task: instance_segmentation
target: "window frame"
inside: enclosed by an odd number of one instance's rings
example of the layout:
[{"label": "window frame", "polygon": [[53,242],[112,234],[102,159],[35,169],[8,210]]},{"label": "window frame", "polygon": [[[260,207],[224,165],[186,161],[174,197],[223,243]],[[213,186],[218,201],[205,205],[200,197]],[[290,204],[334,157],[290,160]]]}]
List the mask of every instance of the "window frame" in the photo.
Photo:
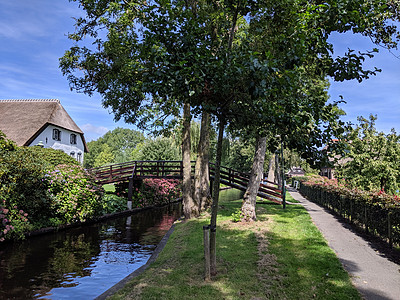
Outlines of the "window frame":
[{"label": "window frame", "polygon": [[70,135],[70,144],[75,145],[77,144],[77,135],[73,133],[71,134]]},{"label": "window frame", "polygon": [[61,130],[60,130],[56,128],[55,129],[54,127],[52,136],[53,140],[60,141],[61,141]]}]

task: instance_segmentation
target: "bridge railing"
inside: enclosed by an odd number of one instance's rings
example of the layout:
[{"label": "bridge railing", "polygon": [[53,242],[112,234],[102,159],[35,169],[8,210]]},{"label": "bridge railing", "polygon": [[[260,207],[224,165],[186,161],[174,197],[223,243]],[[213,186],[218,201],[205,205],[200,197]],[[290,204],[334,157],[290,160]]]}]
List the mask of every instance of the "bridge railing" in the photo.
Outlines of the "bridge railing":
[{"label": "bridge railing", "polygon": [[[183,161],[131,161],[128,162],[88,169],[96,178],[98,183],[104,184],[130,180],[128,179],[133,176],[140,178],[182,178],[183,170]],[[242,172],[226,167],[221,166],[220,173],[221,183],[223,183],[242,190],[246,189],[250,176],[250,174]],[[272,197],[271,200],[274,200],[275,198],[282,199],[282,188],[273,182],[264,181],[260,183],[259,194],[261,197],[268,198],[268,195]],[[214,179],[215,173],[215,164],[210,162],[209,167],[210,177]],[[192,160],[192,174],[194,174],[194,168],[195,162]]]},{"label": "bridge railing", "polygon": [[[165,178],[182,178],[183,170],[183,165],[182,161],[132,161],[128,162],[88,169],[87,171],[94,174],[98,182],[103,184],[116,182],[126,180],[132,175],[133,169],[135,176],[142,178],[162,177]],[[192,162],[192,168],[194,171],[194,162]]]},{"label": "bridge railing", "polygon": [[[242,172],[229,168],[221,166],[220,173],[221,182],[225,184],[234,185],[237,187],[241,186],[243,187],[247,187],[248,182],[250,178],[250,174]],[[259,193],[263,193],[268,194],[274,197],[282,199],[282,188],[276,183],[264,180],[262,184],[260,182]],[[210,162],[210,176],[213,178],[215,174],[215,164]]]}]

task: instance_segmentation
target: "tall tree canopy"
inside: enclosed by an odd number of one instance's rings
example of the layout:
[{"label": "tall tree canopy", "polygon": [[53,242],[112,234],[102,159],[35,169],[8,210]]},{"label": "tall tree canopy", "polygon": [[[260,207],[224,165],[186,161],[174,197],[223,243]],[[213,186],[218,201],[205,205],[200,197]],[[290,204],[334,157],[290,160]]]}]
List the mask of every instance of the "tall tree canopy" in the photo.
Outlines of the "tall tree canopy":
[{"label": "tall tree canopy", "polygon": [[125,128],[118,128],[108,132],[98,139],[88,143],[88,147],[90,152],[85,155],[84,162],[84,167],[88,168],[100,166],[105,164],[126,162],[132,159],[132,153],[136,147],[145,141],[145,136],[141,132]]},{"label": "tall tree canopy", "polygon": [[400,152],[400,137],[393,128],[391,133],[387,134],[377,131],[375,127],[376,116],[370,115],[369,120],[359,116],[359,124],[346,133],[343,143],[345,143],[345,151],[340,157],[338,168],[339,176],[345,179],[349,185],[367,190],[381,190],[392,194],[399,190],[400,182],[400,164],[399,160]]},{"label": "tall tree canopy", "polygon": [[[331,45],[327,39],[332,32],[345,32],[350,31],[368,36],[375,42],[390,47],[396,47],[397,29],[388,20],[399,20],[399,3],[377,0],[332,0],[328,1],[280,0],[257,1],[253,0],[196,1],[166,0],[79,0],[80,5],[85,12],[85,17],[77,19],[75,32],[68,36],[77,43],[67,51],[60,62],[61,69],[74,89],[90,94],[97,92],[102,95],[104,106],[112,109],[116,119],[122,118],[143,128],[148,124],[163,127],[175,120],[169,116],[177,116],[185,103],[185,122],[189,119],[190,112],[197,114],[208,112],[219,120],[219,129],[216,166],[221,161],[223,133],[226,124],[239,127],[254,127],[255,131],[265,128],[282,135],[299,131],[304,137],[292,143],[315,150],[313,143],[320,143],[321,132],[332,129],[330,125],[332,106],[326,104],[326,97],[319,96],[324,92],[320,83],[327,75],[338,81],[350,79],[362,80],[374,74],[377,70],[364,70],[362,63],[371,53],[357,53],[350,50],[341,57],[333,57]],[[211,222],[214,227],[218,202],[218,172],[216,172],[214,200]],[[190,149],[190,143],[184,143],[186,149]],[[312,91],[315,82],[318,91]],[[325,123],[326,128],[319,129]]]}]

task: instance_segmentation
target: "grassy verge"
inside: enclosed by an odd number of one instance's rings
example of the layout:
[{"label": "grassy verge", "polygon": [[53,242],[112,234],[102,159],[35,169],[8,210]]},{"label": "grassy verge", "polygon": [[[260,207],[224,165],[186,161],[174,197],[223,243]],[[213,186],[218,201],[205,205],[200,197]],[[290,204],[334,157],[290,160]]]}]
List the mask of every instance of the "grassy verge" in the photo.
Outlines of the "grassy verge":
[{"label": "grassy verge", "polygon": [[209,223],[209,215],[179,224],[156,262],[140,276],[134,279],[115,295],[111,299],[313,299],[361,299],[358,293],[351,285],[348,274],[344,271],[334,253],[327,245],[321,234],[312,223],[308,214],[301,206],[289,205],[285,211],[279,205],[261,204],[257,207],[258,221],[249,224],[233,223],[231,215],[241,205],[240,201],[221,202],[219,213],[217,235],[218,274],[214,281],[206,283],[203,279],[203,247],[202,226]]},{"label": "grassy verge", "polygon": [[104,190],[107,192],[115,192],[115,185],[113,184],[106,184],[104,185],[103,186]]},{"label": "grassy verge", "polygon": [[290,194],[289,192],[286,192],[286,201],[293,203],[299,203],[299,201],[294,199]]}]

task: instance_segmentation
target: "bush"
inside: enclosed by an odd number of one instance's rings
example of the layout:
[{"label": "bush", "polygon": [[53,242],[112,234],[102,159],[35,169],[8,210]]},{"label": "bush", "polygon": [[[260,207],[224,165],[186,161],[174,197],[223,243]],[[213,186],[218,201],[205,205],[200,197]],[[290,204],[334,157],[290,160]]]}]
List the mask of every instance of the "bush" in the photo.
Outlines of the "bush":
[{"label": "bush", "polygon": [[101,212],[101,214],[107,214],[126,210],[127,208],[127,199],[123,197],[118,196],[118,195],[107,193],[103,195],[101,202],[102,207]]},{"label": "bush", "polygon": [[349,187],[343,180],[339,181],[335,179],[331,180],[325,177],[318,176],[314,176],[301,183],[300,192],[310,200],[330,209],[330,210],[362,228],[367,232],[380,238],[390,244],[395,244],[400,245],[400,197],[396,195],[391,195],[387,194],[383,191],[366,191],[356,188]]},{"label": "bush", "polygon": [[181,192],[180,181],[175,179],[168,179],[148,178],[144,179],[142,184],[139,188],[135,188],[132,199],[132,207],[145,207],[155,205],[160,205],[164,204],[169,203],[181,197]]},{"label": "bush", "polygon": [[64,223],[82,222],[93,216],[100,214],[102,208],[100,200],[105,190],[95,184],[95,178],[87,172],[80,166],[59,165],[54,171],[48,171],[43,180],[48,187],[48,191],[52,200],[50,204],[50,208],[55,214],[56,218],[60,220]]},{"label": "bush", "polygon": [[[20,209],[29,214],[28,218],[35,228],[51,225],[50,219],[54,217],[53,213],[49,208],[51,202],[51,198],[42,179],[46,171],[54,169],[55,165],[61,162],[76,165],[77,161],[61,151],[47,148],[35,147],[13,147],[0,150],[0,192],[7,200],[5,204],[6,209],[12,211],[15,205]],[[4,137],[0,135],[0,140],[4,141]]]},{"label": "bush", "polygon": [[0,129],[0,152],[3,151],[12,151],[17,149],[17,148],[16,144],[12,141],[6,138],[6,136]]},{"label": "bush", "polygon": [[67,154],[60,150],[56,150],[51,148],[43,148],[36,146],[32,146],[34,147],[28,147],[27,146],[26,151],[30,153],[36,157],[42,160],[45,165],[46,170],[51,170],[55,168],[56,166],[61,164],[70,165],[75,165],[79,166],[81,164],[78,162],[73,158]]},{"label": "bush", "polygon": [[18,148],[14,151],[2,151],[0,158],[0,194],[6,199],[5,208],[11,210],[16,206],[20,209],[29,214],[30,221],[37,223],[43,222],[50,217],[48,207],[51,200],[46,192],[46,187],[42,181],[45,170],[45,166],[42,159],[35,155],[30,149],[24,147]]},{"label": "bush", "polygon": [[0,201],[1,201],[0,208],[0,243],[6,239],[17,238],[23,238],[26,231],[30,229],[29,223],[26,217],[28,215],[23,210],[19,210],[17,206],[9,208],[10,206],[3,197]]}]

